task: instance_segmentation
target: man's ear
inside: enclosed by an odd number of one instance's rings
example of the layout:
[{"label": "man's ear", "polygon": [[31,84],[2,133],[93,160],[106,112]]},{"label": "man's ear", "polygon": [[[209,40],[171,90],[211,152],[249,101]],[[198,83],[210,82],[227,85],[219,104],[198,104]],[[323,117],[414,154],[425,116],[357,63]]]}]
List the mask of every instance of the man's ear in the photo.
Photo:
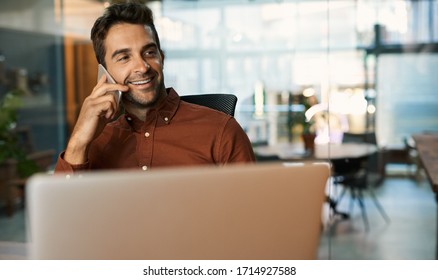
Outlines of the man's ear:
[{"label": "man's ear", "polygon": [[162,64],[164,65],[165,56],[164,52],[160,49],[160,53],[162,58]]}]

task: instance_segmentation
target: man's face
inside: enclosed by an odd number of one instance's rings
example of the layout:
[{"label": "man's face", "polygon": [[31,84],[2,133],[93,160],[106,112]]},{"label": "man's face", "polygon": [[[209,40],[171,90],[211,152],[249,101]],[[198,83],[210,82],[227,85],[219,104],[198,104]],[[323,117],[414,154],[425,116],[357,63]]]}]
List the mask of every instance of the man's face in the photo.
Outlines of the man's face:
[{"label": "man's face", "polygon": [[130,105],[138,107],[153,107],[159,99],[165,97],[165,90],[163,74],[163,56],[156,43],[150,27],[134,24],[121,23],[115,25],[109,29],[105,42],[106,53],[105,58],[106,68],[117,83],[129,85],[129,92],[123,93],[122,98],[126,105]]}]

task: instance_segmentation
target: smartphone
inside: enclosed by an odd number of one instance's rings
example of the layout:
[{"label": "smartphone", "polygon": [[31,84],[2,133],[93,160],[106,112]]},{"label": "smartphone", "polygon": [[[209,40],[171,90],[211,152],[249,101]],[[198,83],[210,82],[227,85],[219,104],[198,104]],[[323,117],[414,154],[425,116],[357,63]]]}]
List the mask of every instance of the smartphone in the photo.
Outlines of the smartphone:
[{"label": "smartphone", "polygon": [[[109,73],[108,72],[103,65],[99,64],[98,67],[98,81],[104,75],[106,75],[106,80],[108,83],[112,83],[114,84],[116,83]],[[118,90],[114,91],[111,93],[115,94],[117,103],[120,103],[122,92]]]}]

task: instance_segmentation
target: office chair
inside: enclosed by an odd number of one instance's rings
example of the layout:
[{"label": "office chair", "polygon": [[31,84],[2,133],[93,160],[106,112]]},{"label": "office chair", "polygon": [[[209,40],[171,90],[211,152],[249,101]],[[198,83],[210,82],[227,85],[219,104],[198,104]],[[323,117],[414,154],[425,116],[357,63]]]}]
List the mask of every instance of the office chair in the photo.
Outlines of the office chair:
[{"label": "office chair", "polygon": [[366,231],[369,231],[369,224],[366,212],[364,200],[364,191],[368,191],[372,199],[378,210],[386,222],[389,223],[390,219],[376,197],[372,186],[369,186],[368,177],[368,166],[369,156],[362,156],[364,157],[355,158],[337,159],[331,160],[333,169],[333,181],[335,185],[342,185],[343,188],[337,200],[333,202],[335,213],[338,211],[337,207],[348,189],[351,195],[350,206],[350,214],[352,210],[354,201],[357,201],[359,204]]},{"label": "office chair", "polygon": [[355,133],[344,132],[342,142],[345,143],[366,143],[375,145],[378,147],[378,151],[374,154],[369,156],[367,163],[368,163],[367,169],[368,171],[377,172],[379,175],[378,182],[382,181],[384,176],[383,156],[384,150],[380,148],[377,142],[377,137],[375,132]]},{"label": "office chair", "polygon": [[180,96],[180,99],[183,101],[208,107],[225,113],[229,115],[234,116],[235,112],[235,108],[238,100],[236,96],[232,94],[201,94],[197,95],[188,95]]},{"label": "office chair", "polygon": [[[259,153],[255,152],[256,162],[282,162],[282,161],[279,156],[274,154],[268,155],[262,155]],[[255,148],[262,146],[268,146],[268,141],[259,141],[257,142],[252,142],[252,147]]]}]

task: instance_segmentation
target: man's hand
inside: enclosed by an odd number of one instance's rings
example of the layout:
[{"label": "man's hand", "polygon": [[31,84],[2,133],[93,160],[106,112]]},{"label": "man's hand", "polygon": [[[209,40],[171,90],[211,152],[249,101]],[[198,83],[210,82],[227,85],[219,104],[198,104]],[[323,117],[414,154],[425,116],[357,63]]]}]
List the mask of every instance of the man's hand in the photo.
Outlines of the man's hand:
[{"label": "man's hand", "polygon": [[68,143],[64,157],[64,160],[71,164],[80,164],[85,163],[88,159],[88,149],[91,142],[99,136],[106,124],[114,118],[118,110],[118,104],[115,95],[110,92],[118,90],[123,92],[128,90],[127,85],[114,84],[106,83],[106,77],[102,76],[90,95],[85,99],[83,104],[77,121],[70,139]]}]

